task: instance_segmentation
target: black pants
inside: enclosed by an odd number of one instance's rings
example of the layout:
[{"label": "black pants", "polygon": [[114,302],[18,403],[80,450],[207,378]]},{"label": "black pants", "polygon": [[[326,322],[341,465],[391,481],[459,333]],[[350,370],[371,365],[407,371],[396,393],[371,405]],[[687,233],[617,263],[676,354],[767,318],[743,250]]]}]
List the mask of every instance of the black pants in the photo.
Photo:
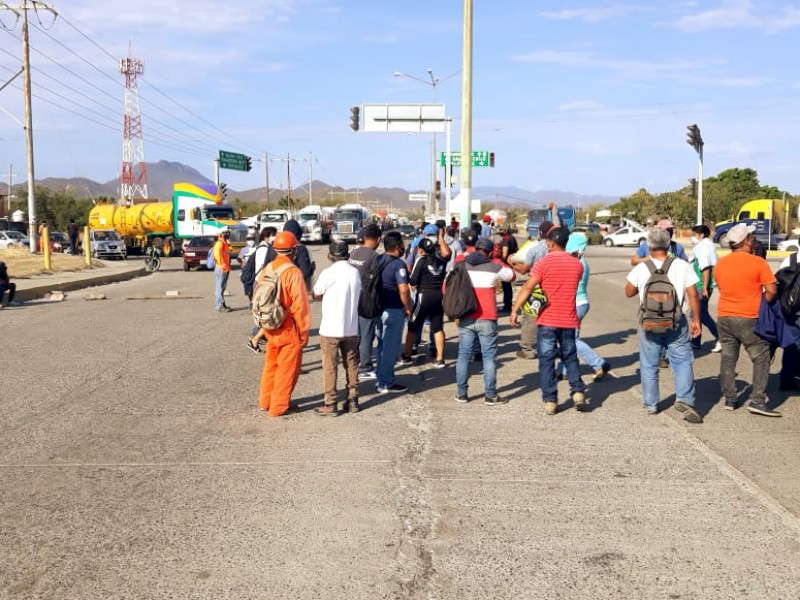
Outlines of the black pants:
[{"label": "black pants", "polygon": [[0,282],[0,305],[2,305],[5,292],[7,290],[9,291],[8,304],[12,303],[14,300],[16,289],[16,283],[8,283]]},{"label": "black pants", "polygon": [[513,305],[513,290],[511,282],[502,282],[503,298],[503,310],[509,313]]}]

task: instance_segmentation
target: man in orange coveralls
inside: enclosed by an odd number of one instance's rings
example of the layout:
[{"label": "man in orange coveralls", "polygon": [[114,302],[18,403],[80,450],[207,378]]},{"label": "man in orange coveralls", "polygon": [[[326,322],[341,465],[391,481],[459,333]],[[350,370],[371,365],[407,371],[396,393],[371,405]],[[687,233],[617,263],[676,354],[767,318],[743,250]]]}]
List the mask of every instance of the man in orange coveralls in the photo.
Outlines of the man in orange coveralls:
[{"label": "man in orange coveralls", "polygon": [[[267,340],[265,361],[260,384],[259,399],[260,410],[268,412],[271,417],[278,417],[290,412],[290,399],[300,373],[302,352],[307,343],[310,329],[310,306],[303,274],[295,265],[281,272],[280,279],[281,304],[288,310],[282,326],[266,331]],[[277,256],[270,264],[275,271],[282,265],[292,263],[292,258],[299,242],[291,232],[285,231],[278,234],[272,244]]]}]

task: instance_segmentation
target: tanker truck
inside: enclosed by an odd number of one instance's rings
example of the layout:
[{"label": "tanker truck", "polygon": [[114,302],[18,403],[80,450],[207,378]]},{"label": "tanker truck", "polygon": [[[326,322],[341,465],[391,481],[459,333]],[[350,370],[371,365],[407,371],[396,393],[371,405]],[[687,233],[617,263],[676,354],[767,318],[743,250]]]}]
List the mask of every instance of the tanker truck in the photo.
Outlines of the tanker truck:
[{"label": "tanker truck", "polygon": [[209,184],[175,183],[171,202],[144,202],[129,206],[111,203],[100,203],[93,207],[89,215],[89,227],[93,230],[115,230],[125,243],[128,253],[142,253],[151,245],[161,246],[166,256],[179,255],[182,249],[182,242],[198,235],[217,235],[224,226],[230,230],[231,255],[235,256],[246,243],[247,227],[236,220],[234,207],[222,203],[222,195],[217,185]]}]

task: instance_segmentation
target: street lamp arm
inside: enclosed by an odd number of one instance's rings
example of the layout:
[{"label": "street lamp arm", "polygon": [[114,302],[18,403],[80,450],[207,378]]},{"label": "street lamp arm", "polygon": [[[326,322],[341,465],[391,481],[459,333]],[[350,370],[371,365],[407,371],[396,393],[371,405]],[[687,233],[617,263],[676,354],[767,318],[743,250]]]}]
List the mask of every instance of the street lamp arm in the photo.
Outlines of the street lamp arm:
[{"label": "street lamp arm", "polygon": [[437,85],[452,78],[461,73],[461,69],[458,70],[442,78],[436,78],[435,80],[435,84]]},{"label": "street lamp arm", "polygon": [[413,75],[398,71],[396,71],[392,74],[396,77],[404,77],[412,79],[430,86],[431,85],[435,85],[431,83],[431,82]]}]

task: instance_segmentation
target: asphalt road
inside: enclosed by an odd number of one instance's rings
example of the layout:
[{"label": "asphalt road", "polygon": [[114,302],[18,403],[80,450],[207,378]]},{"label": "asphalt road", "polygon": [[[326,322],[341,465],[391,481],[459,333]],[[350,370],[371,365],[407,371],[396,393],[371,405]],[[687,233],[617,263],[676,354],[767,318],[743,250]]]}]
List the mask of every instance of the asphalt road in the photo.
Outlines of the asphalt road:
[{"label": "asphalt road", "polygon": [[[567,401],[557,416],[545,416],[538,390],[537,362],[515,358],[516,334],[502,318],[498,392],[512,401],[504,406],[484,407],[478,366],[473,366],[468,405],[454,403],[455,329],[448,323],[447,369],[433,371],[425,360],[397,372],[411,393],[394,397],[373,395],[370,382],[360,384],[364,409],[357,415],[321,419],[309,410],[322,401],[319,346],[313,331],[295,397],[302,412],[275,420],[258,411],[256,396],[262,360],[244,347],[251,322],[236,274],[231,278],[230,314],[213,312],[213,275],[206,271],[183,273],[179,259],[169,259],[160,273],[100,288],[107,300],[85,301],[86,292],[70,292],[62,303],[32,302],[0,312],[4,356],[0,362],[0,598],[570,598],[800,598],[800,477],[800,410],[797,397],[778,392],[776,376],[768,392],[785,416],[776,420],[721,409],[718,388],[718,355],[700,352],[695,363],[703,425],[686,424],[670,406],[675,397],[669,372],[662,370],[662,413],[649,417],[642,409],[637,376],[636,301],[624,298],[622,289],[632,249],[589,248],[591,309],[581,335],[613,364],[610,377],[588,387],[589,413],[576,413]],[[162,297],[169,289],[200,298],[135,300],[129,297]],[[745,358],[738,368],[743,390],[751,369]],[[319,324],[319,304],[313,304],[313,325]],[[319,268],[326,262],[319,248],[314,249]]]}]

